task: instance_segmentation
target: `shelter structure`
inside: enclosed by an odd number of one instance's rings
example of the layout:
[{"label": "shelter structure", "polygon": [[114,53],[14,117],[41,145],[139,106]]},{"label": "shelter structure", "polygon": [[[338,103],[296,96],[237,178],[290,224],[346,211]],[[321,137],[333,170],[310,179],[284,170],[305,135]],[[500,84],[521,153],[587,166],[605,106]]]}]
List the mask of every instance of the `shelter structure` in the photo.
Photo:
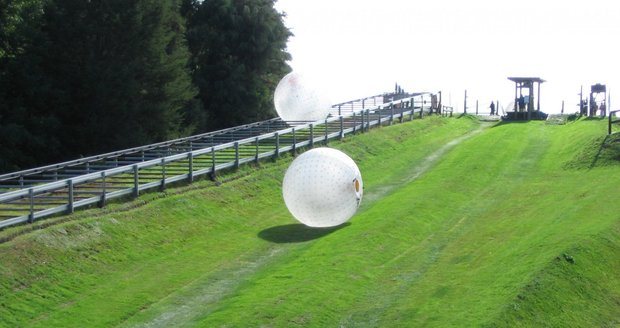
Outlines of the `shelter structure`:
[{"label": "shelter structure", "polygon": [[590,98],[589,107],[589,116],[591,117],[595,116],[600,113],[601,118],[606,116],[607,103],[606,105],[607,100],[607,96],[606,85],[601,84],[597,83],[597,84],[591,86]]},{"label": "shelter structure", "polygon": [[[538,77],[507,77],[510,81],[515,82],[515,92],[514,111],[507,113],[506,118],[512,120],[520,120],[545,119],[547,115],[544,113],[540,112],[540,84],[546,81]],[[536,90],[536,97],[535,94],[535,88]]]}]

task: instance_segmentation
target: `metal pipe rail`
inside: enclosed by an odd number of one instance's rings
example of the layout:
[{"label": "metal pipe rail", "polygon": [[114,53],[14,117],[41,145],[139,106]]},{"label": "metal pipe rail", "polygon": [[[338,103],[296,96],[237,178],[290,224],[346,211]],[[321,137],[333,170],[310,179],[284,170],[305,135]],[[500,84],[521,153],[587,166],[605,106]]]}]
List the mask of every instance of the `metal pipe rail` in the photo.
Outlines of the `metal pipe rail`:
[{"label": "metal pipe rail", "polygon": [[33,185],[60,180],[67,177],[71,177],[103,170],[124,165],[145,161],[150,159],[201,148],[220,143],[217,139],[227,138],[232,140],[238,138],[237,136],[242,130],[248,133],[261,134],[267,131],[274,131],[282,128],[286,124],[278,118],[254,123],[206,133],[178,139],[102,154],[46,166],[15,172],[0,175],[0,192],[4,192],[19,188],[26,188]]},{"label": "metal pipe rail", "polygon": [[[246,163],[255,162],[268,157],[276,158],[283,153],[309,147],[335,139],[341,139],[348,134],[368,131],[372,127],[392,124],[416,117],[422,117],[430,108],[425,103],[423,95],[387,103],[338,116],[331,115],[327,119],[290,126],[281,121],[271,127],[272,131],[256,135],[245,133],[242,138],[217,144],[206,142],[201,149],[185,148],[177,153],[172,153],[156,158],[143,158],[138,162],[126,161],[127,164],[111,167],[95,172],[90,172],[66,178],[59,176],[57,181],[32,185],[23,189],[0,193],[0,229],[18,224],[29,222],[52,215],[73,213],[78,208],[95,205],[103,208],[110,199],[126,196],[137,197],[141,192],[152,189],[163,190],[169,184],[182,181],[191,182],[197,177],[208,174],[214,176],[217,171],[236,168]],[[185,140],[201,140],[202,136],[212,137],[218,134],[206,134],[182,139]],[[172,146],[178,139],[158,145]],[[279,127],[275,132],[273,126]]]},{"label": "metal pipe rail", "polygon": [[[620,116],[618,116],[618,113],[620,113],[620,110],[609,111],[608,122],[608,135],[612,134],[612,124],[615,123],[620,123]],[[611,117],[616,116],[616,118],[614,121]]]}]

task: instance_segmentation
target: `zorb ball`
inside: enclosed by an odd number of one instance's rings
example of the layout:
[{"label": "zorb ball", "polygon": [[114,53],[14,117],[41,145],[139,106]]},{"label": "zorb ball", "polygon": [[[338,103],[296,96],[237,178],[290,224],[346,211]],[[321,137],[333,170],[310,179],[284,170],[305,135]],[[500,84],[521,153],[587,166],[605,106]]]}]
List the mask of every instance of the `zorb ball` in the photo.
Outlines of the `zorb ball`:
[{"label": "zorb ball", "polygon": [[360,204],[363,192],[363,184],[361,174],[355,162],[348,156],[341,151],[329,148],[315,148],[302,154],[294,160],[286,172],[284,177],[282,190],[285,203],[292,215],[300,222],[311,227],[330,227],[339,225],[347,221],[353,216]]},{"label": "zorb ball", "polygon": [[328,116],[331,105],[327,92],[321,89],[318,83],[306,76],[296,72],[291,72],[282,78],[276,88],[274,95],[274,105],[278,114],[283,121],[290,122],[316,121],[324,119]]}]

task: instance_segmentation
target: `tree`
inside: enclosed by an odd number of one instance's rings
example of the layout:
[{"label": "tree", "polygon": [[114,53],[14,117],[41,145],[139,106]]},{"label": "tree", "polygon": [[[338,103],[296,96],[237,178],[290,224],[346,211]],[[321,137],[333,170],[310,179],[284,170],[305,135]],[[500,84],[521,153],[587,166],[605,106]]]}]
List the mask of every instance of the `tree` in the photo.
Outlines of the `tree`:
[{"label": "tree", "polygon": [[188,52],[183,40],[184,22],[180,16],[177,1],[137,0],[57,0],[46,8],[46,21],[43,29],[48,41],[37,50],[46,54],[40,69],[51,81],[49,89],[44,96],[63,124],[63,130],[59,131],[65,153],[72,156],[112,150],[164,140],[183,134],[182,123],[184,111],[190,106],[195,94],[187,66]]},{"label": "tree", "polygon": [[207,0],[200,2],[193,0],[187,0],[182,8],[188,20],[187,38],[192,57],[191,64],[194,82],[199,89],[200,97],[209,116],[208,129],[218,129],[266,119],[276,116],[273,106],[273,92],[280,78],[291,70],[286,62],[291,56],[285,51],[288,38],[292,35],[282,22],[283,15],[274,10],[274,0]]},{"label": "tree", "polygon": [[31,54],[32,47],[44,41],[39,28],[42,21],[44,4],[44,0],[0,0],[0,158],[0,172],[15,170],[41,162],[46,158],[54,158],[60,144],[53,134],[58,125],[56,118],[50,113],[41,113],[31,110],[31,105],[38,102],[41,106],[44,102],[34,97],[36,89],[45,87],[42,78],[35,68],[40,59]]},{"label": "tree", "polygon": [[[0,82],[9,88],[11,94],[0,95],[3,99],[12,98],[10,109],[5,108],[0,114],[0,124],[23,136],[9,146],[14,149],[28,149],[39,143],[50,146],[50,150],[39,156],[31,151],[13,156],[18,152],[0,148],[0,157],[31,158],[17,161],[20,167],[26,164],[40,164],[155,142],[189,134],[198,125],[191,122],[204,115],[197,111],[197,91],[192,82],[188,66],[189,54],[185,40],[185,20],[180,14],[180,0],[50,0],[45,3],[33,37],[19,53],[12,49],[19,49],[12,40],[20,40],[16,34],[0,54],[5,59],[11,57],[2,68]],[[35,1],[20,0],[25,3]]]}]

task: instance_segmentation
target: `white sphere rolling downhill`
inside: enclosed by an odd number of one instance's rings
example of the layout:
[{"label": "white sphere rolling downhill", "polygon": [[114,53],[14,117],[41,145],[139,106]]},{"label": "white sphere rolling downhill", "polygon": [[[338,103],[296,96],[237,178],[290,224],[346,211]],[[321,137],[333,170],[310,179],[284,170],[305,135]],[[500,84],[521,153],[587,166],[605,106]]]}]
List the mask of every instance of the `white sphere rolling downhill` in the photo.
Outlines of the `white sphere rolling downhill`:
[{"label": "white sphere rolling downhill", "polygon": [[361,174],[355,162],[348,156],[339,150],[328,148],[316,148],[301,154],[289,167],[284,177],[283,184],[283,198],[288,209],[297,220],[310,227],[331,227],[339,225],[349,220],[355,213],[361,201],[363,192],[363,184]]},{"label": "white sphere rolling downhill", "polygon": [[320,89],[319,85],[307,76],[296,72],[291,72],[282,78],[276,88],[274,95],[274,105],[277,112],[282,120],[291,123],[309,121],[315,121],[325,119],[329,113],[331,105],[327,92]]}]

